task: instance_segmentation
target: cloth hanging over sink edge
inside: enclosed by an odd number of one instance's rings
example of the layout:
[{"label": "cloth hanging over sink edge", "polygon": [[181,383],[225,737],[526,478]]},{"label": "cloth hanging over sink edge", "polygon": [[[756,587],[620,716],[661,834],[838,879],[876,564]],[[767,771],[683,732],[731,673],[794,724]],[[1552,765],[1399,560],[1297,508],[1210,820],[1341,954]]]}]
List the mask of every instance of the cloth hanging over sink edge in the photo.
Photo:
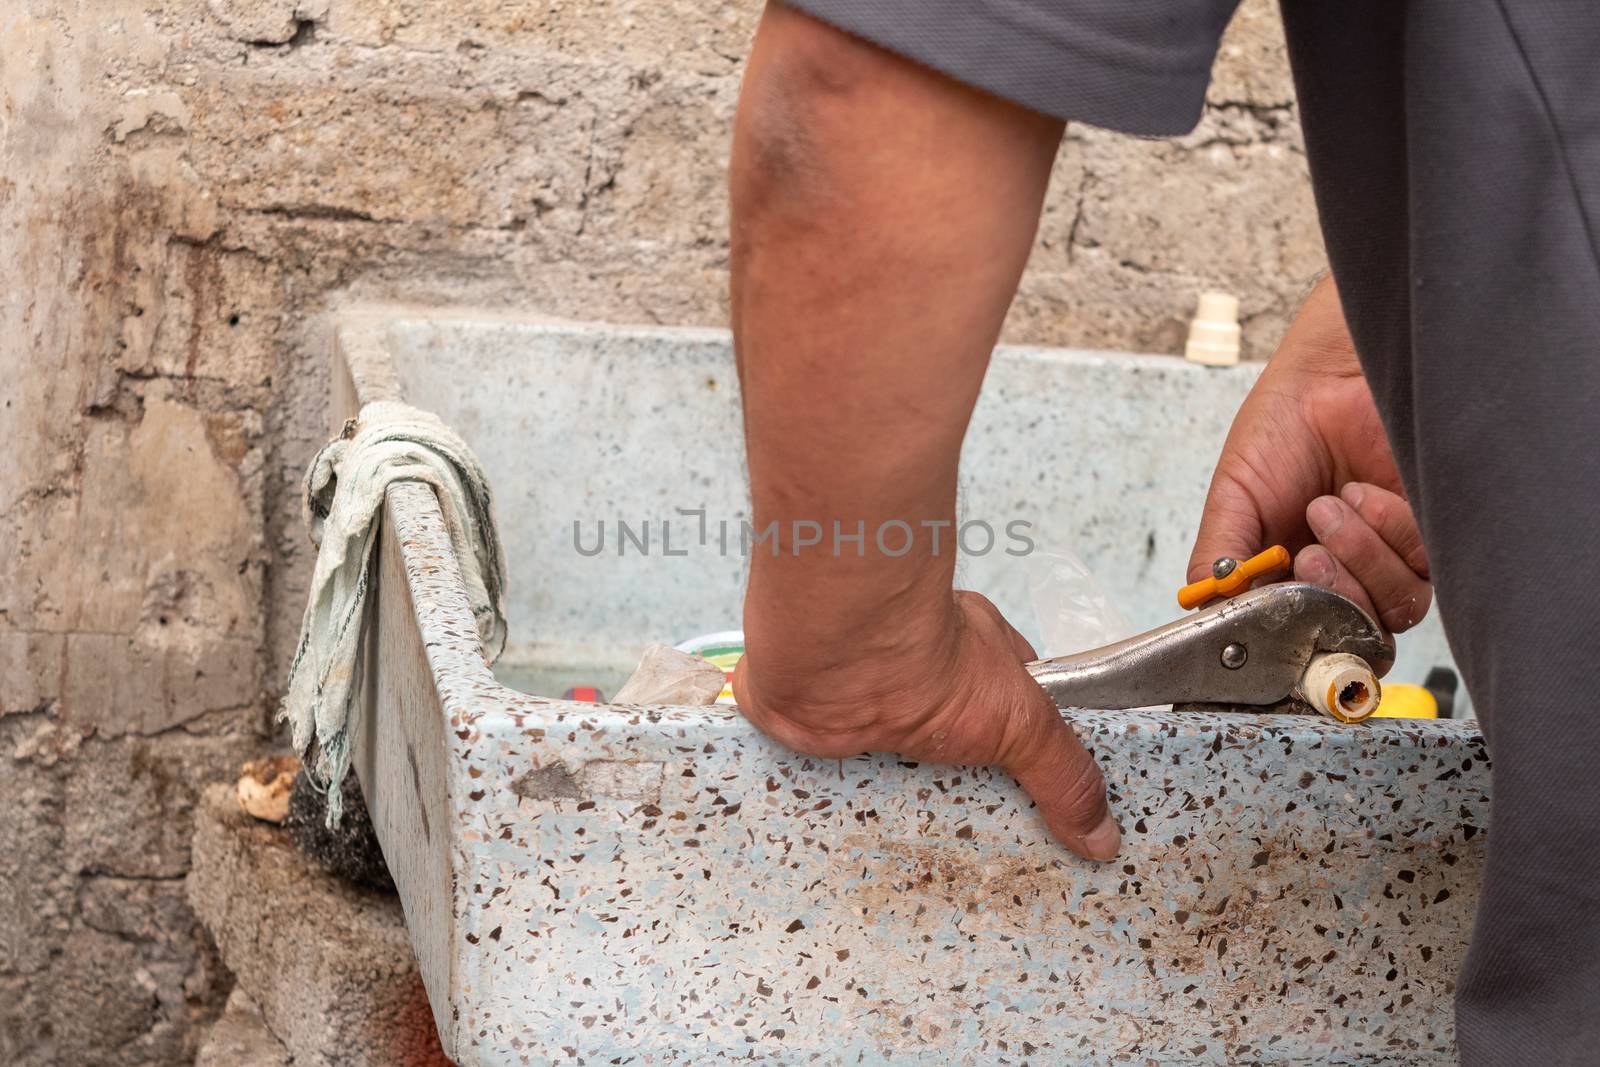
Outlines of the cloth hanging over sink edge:
[{"label": "cloth hanging over sink edge", "polygon": [[351,765],[351,710],[361,682],[361,640],[379,525],[387,488],[396,482],[419,481],[434,488],[466,589],[487,663],[493,663],[506,646],[504,553],[483,468],[464,440],[434,414],[401,403],[386,401],[367,404],[313,459],[302,485],[303,514],[311,538],[318,551],[300,637],[290,668],[288,687],[278,718],[291,724],[294,749],[304,757],[314,739],[318,745],[315,776],[327,796],[327,823],[332,828],[342,816],[340,786]]}]

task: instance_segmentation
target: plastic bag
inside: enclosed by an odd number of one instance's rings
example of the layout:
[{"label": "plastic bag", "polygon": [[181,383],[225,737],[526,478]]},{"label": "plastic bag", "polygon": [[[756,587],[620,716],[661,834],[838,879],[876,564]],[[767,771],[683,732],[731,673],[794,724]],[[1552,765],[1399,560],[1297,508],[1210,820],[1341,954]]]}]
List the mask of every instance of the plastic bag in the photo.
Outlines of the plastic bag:
[{"label": "plastic bag", "polygon": [[1059,547],[1032,552],[1026,559],[1029,592],[1041,637],[1040,657],[1060,656],[1104,645],[1131,636],[1135,629],[1101,587],[1090,570],[1076,555]]},{"label": "plastic bag", "polygon": [[638,667],[612,699],[611,703],[620,704],[699,706],[709,705],[716,700],[726,684],[724,670],[695,654],[657,643],[647,648]]}]

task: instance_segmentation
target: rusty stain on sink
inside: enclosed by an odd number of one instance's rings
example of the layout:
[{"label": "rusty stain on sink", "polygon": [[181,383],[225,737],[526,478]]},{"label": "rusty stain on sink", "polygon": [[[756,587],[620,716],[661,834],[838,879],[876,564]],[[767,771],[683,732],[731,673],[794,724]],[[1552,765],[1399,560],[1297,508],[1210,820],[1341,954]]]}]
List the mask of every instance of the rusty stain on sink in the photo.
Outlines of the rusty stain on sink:
[{"label": "rusty stain on sink", "polygon": [[651,802],[659,800],[663,765],[658,763],[611,760],[596,760],[585,763],[576,774],[559,763],[542,767],[536,766],[510,784],[515,795],[531,800],[582,799],[601,797]]}]

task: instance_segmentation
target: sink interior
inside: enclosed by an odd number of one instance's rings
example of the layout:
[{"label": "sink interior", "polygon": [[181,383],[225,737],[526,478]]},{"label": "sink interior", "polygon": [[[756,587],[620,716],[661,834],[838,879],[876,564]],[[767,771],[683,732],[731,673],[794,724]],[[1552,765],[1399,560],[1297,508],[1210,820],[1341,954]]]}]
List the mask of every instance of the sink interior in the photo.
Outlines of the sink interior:
[{"label": "sink interior", "polygon": [[[558,697],[571,684],[590,684],[610,693],[647,646],[738,627],[746,559],[740,550],[741,525],[749,518],[736,375],[729,336],[721,330],[608,327],[445,316],[407,319],[388,328],[385,345],[412,400],[435,411],[469,440],[490,475],[508,556],[511,642],[496,672],[511,687]],[[1253,382],[1259,367],[1201,368],[1174,358],[1003,346],[995,353],[963,452],[958,521],[986,523],[996,538],[991,552],[962,554],[957,582],[991,597],[1043,655],[1072,651],[1046,644],[1028,586],[1040,558],[1008,555],[1007,525],[1017,522],[1038,551],[1064,550],[1082,559],[1135,630],[1171,621],[1210,473],[1234,412]],[[1391,680],[1421,682],[1431,668],[1452,663],[1436,618],[1404,636]],[[982,548],[982,529],[975,526],[970,547]]]}]

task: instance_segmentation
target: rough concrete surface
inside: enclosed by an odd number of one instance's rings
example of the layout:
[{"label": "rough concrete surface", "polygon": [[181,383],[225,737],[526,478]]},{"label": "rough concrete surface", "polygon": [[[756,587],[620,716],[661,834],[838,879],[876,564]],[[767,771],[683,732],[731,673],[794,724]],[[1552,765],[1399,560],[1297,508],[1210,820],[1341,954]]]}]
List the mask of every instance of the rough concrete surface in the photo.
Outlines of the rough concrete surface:
[{"label": "rough concrete surface", "polygon": [[315,868],[290,842],[285,831],[245,815],[227,786],[213,786],[206,791],[196,819],[193,866],[187,880],[189,901],[213,937],[223,961],[237,978],[238,987],[256,1004],[267,1027],[290,1053],[297,1067],[446,1067],[397,896],[354,887]]},{"label": "rough concrete surface", "polygon": [[206,1034],[195,1060],[195,1067],[289,1067],[294,1061],[287,1049],[271,1032],[254,1001],[243,990],[236,989],[229,997],[222,1015]]},{"label": "rough concrete surface", "polygon": [[[169,1064],[192,1058],[200,1025],[220,1012],[228,984],[174,888],[184,873],[195,783],[232,777],[243,758],[259,755],[301,613],[309,561],[294,488],[325,427],[325,312],[345,301],[371,299],[529,307],[565,316],[668,323],[721,323],[728,256],[722,174],[740,67],[760,5],[747,0],[27,0],[0,6],[0,257],[11,279],[0,294],[0,767],[0,882],[0,1063]],[[1076,128],[1064,144],[1034,259],[1006,329],[1009,339],[1177,352],[1196,289],[1221,284],[1240,293],[1249,352],[1264,355],[1321,255],[1275,12],[1267,0],[1248,0],[1228,35],[1201,128],[1177,141],[1138,141]]]}]

